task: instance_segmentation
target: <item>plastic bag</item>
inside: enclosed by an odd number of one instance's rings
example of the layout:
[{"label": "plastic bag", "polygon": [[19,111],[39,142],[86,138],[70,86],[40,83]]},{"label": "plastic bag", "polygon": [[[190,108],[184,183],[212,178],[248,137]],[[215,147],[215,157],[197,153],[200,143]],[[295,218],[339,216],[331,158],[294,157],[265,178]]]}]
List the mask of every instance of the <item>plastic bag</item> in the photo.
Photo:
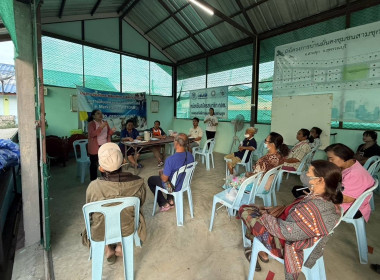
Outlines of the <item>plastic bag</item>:
[{"label": "plastic bag", "polygon": [[15,166],[19,164],[20,154],[19,146],[15,143],[10,140],[2,139],[0,139],[0,169],[7,168],[5,167],[11,166]]}]

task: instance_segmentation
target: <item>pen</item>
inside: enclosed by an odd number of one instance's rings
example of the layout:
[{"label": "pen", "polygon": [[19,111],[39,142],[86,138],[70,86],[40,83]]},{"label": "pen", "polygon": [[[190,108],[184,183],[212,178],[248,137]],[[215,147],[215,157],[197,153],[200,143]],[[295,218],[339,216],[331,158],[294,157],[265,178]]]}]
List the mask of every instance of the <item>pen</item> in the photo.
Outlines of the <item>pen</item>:
[{"label": "pen", "polygon": [[299,188],[295,190],[297,191],[305,189],[308,189],[310,187],[302,187],[304,188]]}]

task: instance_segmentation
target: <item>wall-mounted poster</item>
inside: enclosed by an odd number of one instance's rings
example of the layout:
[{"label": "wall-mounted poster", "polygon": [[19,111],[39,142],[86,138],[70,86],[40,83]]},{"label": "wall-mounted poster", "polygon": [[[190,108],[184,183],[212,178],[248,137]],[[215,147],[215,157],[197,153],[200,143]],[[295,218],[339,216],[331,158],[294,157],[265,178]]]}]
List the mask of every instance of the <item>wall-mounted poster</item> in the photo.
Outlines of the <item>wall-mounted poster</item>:
[{"label": "wall-mounted poster", "polygon": [[214,108],[215,115],[219,119],[228,119],[228,89],[227,85],[222,87],[218,87],[195,90],[190,91],[190,118],[197,117],[202,119],[209,114],[209,108]]},{"label": "wall-mounted poster", "polygon": [[108,122],[111,127],[115,127],[119,132],[123,127],[127,120],[131,119],[135,122],[136,129],[141,130],[147,129],[146,113],[146,101],[145,92],[139,93],[123,93],[117,92],[103,91],[77,86],[78,96],[78,106],[80,118],[82,121],[88,119],[83,119],[83,116],[90,115],[92,110],[97,109],[102,111],[104,119]]},{"label": "wall-mounted poster", "polygon": [[150,105],[151,107],[151,112],[154,113],[158,113],[159,111],[159,101],[157,100],[152,100]]}]

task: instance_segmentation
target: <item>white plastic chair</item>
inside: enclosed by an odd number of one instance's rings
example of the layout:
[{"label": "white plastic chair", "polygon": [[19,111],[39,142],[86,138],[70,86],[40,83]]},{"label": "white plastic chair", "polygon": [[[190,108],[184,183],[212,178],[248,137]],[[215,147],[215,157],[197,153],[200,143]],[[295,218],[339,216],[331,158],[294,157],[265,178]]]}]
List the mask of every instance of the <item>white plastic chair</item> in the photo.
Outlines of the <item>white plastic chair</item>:
[{"label": "white plastic chair", "polygon": [[198,155],[202,157],[202,163],[203,165],[205,159],[206,163],[206,170],[210,170],[210,157],[212,162],[212,167],[215,168],[214,165],[213,151],[215,144],[215,140],[214,138],[206,141],[202,150],[200,150],[200,147],[193,147],[192,152],[194,159],[196,158],[196,155]]},{"label": "white plastic chair", "polygon": [[[256,196],[262,198],[264,203],[264,206],[268,207],[273,206],[277,206],[277,203],[275,190],[276,186],[276,182],[278,178],[279,171],[281,170],[282,166],[283,165],[280,165],[266,172],[262,179],[254,190],[251,192],[250,197],[248,203],[243,203],[246,204],[255,204],[255,198]],[[270,187],[270,190],[268,191],[265,190],[266,185],[270,177],[274,177]],[[272,205],[272,201],[271,197],[273,197],[273,203]]]},{"label": "white plastic chair", "polygon": [[159,186],[156,186],[154,201],[152,216],[154,216],[156,208],[158,191],[168,194],[173,195],[175,203],[176,212],[177,220],[177,226],[183,226],[184,222],[183,211],[183,192],[187,192],[190,211],[191,217],[192,218],[194,217],[193,210],[193,206],[191,188],[190,186],[192,178],[197,162],[193,162],[181,167],[174,175],[171,181],[174,186],[176,186],[176,180],[181,174],[185,172],[185,177],[183,181],[182,187],[180,191],[170,193],[165,189]]},{"label": "white plastic chair", "polygon": [[[378,174],[380,170],[380,157],[378,156],[374,156],[370,158],[369,158],[366,163],[371,160],[371,161],[367,169],[367,170],[374,179],[378,179]],[[371,198],[370,202],[371,210],[374,211],[375,209],[374,198],[374,194]],[[374,190],[374,191],[375,192],[377,189]]]},{"label": "white plastic chair", "polygon": [[342,219],[344,222],[353,224],[355,228],[356,236],[358,245],[359,257],[361,264],[368,264],[368,254],[367,239],[366,234],[365,221],[363,217],[357,218],[359,219],[354,219],[354,217],[357,212],[364,201],[369,197],[373,195],[373,191],[378,187],[378,181],[379,180],[375,179],[375,183],[373,187],[372,187],[367,190],[355,200],[349,209],[347,210]]},{"label": "white plastic chair", "polygon": [[307,169],[309,166],[311,162],[314,155],[313,151],[314,149],[305,155],[296,171],[292,171],[280,169],[277,180],[277,185],[276,190],[279,191],[281,183],[282,183],[282,178],[284,173],[287,173],[287,179],[290,173],[291,174],[301,175],[303,171]]},{"label": "white plastic chair", "polygon": [[[81,183],[83,183],[86,175],[86,172],[90,172],[89,171],[90,160],[87,154],[87,149],[86,147],[88,143],[88,139],[80,139],[82,140],[77,140],[73,142],[73,144],[74,152],[77,164],[77,176],[81,175],[80,176],[81,180]],[[77,151],[77,147],[79,147],[80,152],[80,156],[78,157]]]},{"label": "white plastic chair", "polygon": [[168,149],[167,150],[169,155],[173,155],[175,152],[174,146],[174,142],[166,144],[168,145]]},{"label": "white plastic chair", "polygon": [[228,210],[228,213],[231,217],[233,214],[233,212],[239,210],[240,206],[249,202],[247,198],[245,203],[242,203],[243,197],[245,193],[246,189],[249,185],[253,184],[251,192],[255,189],[255,186],[262,177],[262,171],[248,178],[240,185],[239,189],[235,198],[231,200],[228,196],[229,192],[231,191],[232,187],[229,188],[219,193],[214,195],[213,200],[213,205],[211,219],[209,229],[209,231],[212,231],[213,224],[216,208],[216,204],[219,203],[225,206]]},{"label": "white plastic chair", "polygon": [[376,161],[380,160],[380,156],[373,156],[369,158],[368,159],[363,166],[367,171],[372,164],[373,163]]},{"label": "white plastic chair", "polygon": [[253,156],[254,156],[256,161],[265,155],[267,151],[266,150],[264,145],[265,141],[264,139],[263,141],[261,141],[258,145],[256,150],[254,151],[253,152]]},{"label": "white plastic chair", "polygon": [[[241,161],[241,162],[236,165],[235,168],[236,173],[238,173],[239,169],[239,166],[241,166],[245,167],[245,171],[248,172],[252,171],[252,165],[253,151],[250,153],[248,161],[247,162],[248,153],[250,152],[249,150],[245,150],[245,152]],[[230,174],[227,163],[231,161],[230,159],[225,159],[227,158],[223,159],[226,161],[226,176],[227,178]],[[242,145],[242,142],[239,144]]]},{"label": "white plastic chair", "polygon": [[[321,238],[311,247],[303,250],[304,254],[304,260],[302,268],[302,272],[304,273],[306,280],[326,280],[326,275],[324,263],[323,255],[318,259],[312,268],[308,268],[304,266],[314,249],[322,238]],[[262,243],[255,237],[252,243],[252,249],[250,265],[248,280],[254,279],[255,270],[258,254],[261,251],[265,252],[271,257],[284,265],[284,259],[278,257],[274,255],[267,249],[263,243]],[[245,237],[246,228],[242,220],[243,234],[243,241],[244,245],[249,244],[250,246],[250,240]],[[339,225],[342,220],[342,216],[334,227],[329,233],[329,235],[333,233],[334,229]],[[341,212],[343,214],[343,208]]]},{"label": "white plastic chair", "polygon": [[[104,253],[105,245],[114,244],[120,242],[122,243],[124,270],[124,279],[133,280],[134,276],[134,269],[133,240],[137,246],[141,247],[140,239],[137,232],[139,224],[139,215],[140,199],[136,197],[123,197],[125,198],[120,198],[98,201],[85,204],[82,209],[83,211],[88,237],[91,242],[90,253],[89,259],[92,259],[92,280],[101,280],[102,276]],[[101,213],[104,215],[105,225],[105,237],[103,241],[93,241],[91,233],[91,223],[90,214],[92,213]],[[121,211],[128,207],[134,207],[134,231],[131,235],[123,237],[122,235],[121,222]],[[111,203],[118,203],[120,204],[110,206]]]}]

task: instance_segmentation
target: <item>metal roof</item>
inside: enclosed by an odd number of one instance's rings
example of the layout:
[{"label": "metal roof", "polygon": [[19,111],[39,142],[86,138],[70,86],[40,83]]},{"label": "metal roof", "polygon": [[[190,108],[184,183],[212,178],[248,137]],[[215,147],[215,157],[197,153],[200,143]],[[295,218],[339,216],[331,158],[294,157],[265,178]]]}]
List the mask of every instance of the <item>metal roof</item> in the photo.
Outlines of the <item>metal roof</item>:
[{"label": "metal roof", "polygon": [[[201,9],[187,0],[77,0],[73,1],[58,0],[41,1],[41,23],[49,23],[102,18],[120,18],[137,28],[141,35],[154,44],[164,54],[173,59],[173,63],[182,63],[254,41],[257,35],[259,39],[269,37],[284,32],[292,30],[320,21],[378,4],[379,0],[239,0],[196,0],[214,10],[214,15],[210,16]],[[0,20],[0,39],[4,27]]]},{"label": "metal roof", "polygon": [[15,68],[14,65],[0,63],[0,93],[5,94],[15,94],[16,92]]}]

